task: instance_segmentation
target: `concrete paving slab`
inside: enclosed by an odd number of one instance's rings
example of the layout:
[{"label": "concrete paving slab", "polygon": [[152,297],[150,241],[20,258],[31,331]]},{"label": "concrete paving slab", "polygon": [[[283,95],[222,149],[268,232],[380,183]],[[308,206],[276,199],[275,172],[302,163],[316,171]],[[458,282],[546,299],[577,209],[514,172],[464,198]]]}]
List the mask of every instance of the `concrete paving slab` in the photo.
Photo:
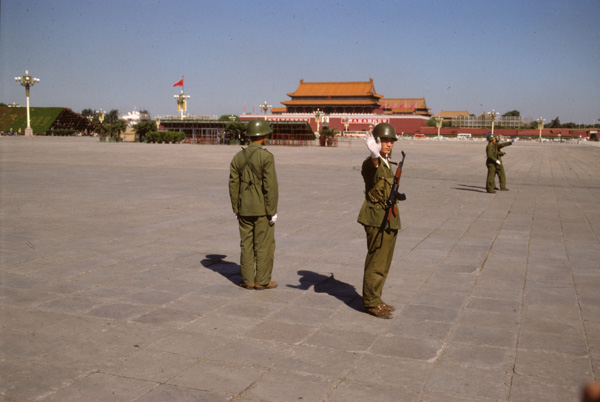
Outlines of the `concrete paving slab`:
[{"label": "concrete paving slab", "polygon": [[510,148],[505,163],[510,191],[485,194],[484,142],[399,140],[395,146],[408,153],[400,189],[408,195],[400,207],[402,222],[392,268],[384,289],[384,300],[397,307],[393,320],[381,320],[364,313],[361,303],[362,270],[366,249],[363,229],[355,221],[364,195],[359,166],[367,155],[360,139],[344,147],[273,147],[280,184],[280,209],[276,232],[275,279],[279,288],[258,292],[239,288],[239,232],[229,203],[227,185],[229,162],[239,147],[100,143],[92,138],[1,137],[0,152],[0,400],[123,400],[350,401],[379,400],[408,401],[577,400],[581,386],[600,375],[600,208],[600,180],[595,169],[600,152],[596,144],[538,143],[519,142]]}]

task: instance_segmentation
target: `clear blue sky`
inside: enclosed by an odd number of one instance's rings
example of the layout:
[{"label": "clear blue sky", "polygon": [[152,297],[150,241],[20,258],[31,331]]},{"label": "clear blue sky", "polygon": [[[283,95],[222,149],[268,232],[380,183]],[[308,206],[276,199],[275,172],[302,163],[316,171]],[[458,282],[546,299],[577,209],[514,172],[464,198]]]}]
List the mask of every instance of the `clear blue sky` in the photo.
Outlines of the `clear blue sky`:
[{"label": "clear blue sky", "polygon": [[191,96],[188,107],[189,114],[240,114],[266,101],[275,106],[290,98],[285,94],[295,91],[300,81],[366,81],[373,77],[376,91],[386,97],[424,97],[433,114],[443,110],[466,110],[477,115],[494,109],[501,113],[516,109],[525,117],[552,119],[560,117],[561,122],[596,123],[600,115],[600,0],[510,0],[504,1],[470,0],[444,1],[314,0],[292,1],[107,0],[99,1],[75,0],[2,0],[0,24],[0,102],[25,104],[25,90],[13,80],[27,70],[42,81],[31,90],[31,106],[64,106],[79,112],[85,108],[126,111],[146,109],[153,115],[177,114],[174,96],[181,88],[172,85],[185,76],[185,93]]}]

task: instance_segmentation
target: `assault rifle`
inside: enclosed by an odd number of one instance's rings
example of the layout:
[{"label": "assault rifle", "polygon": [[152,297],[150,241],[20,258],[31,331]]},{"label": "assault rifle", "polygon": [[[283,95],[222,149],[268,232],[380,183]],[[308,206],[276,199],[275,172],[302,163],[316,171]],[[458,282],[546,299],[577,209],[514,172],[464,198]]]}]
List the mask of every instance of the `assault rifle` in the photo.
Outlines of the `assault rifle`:
[{"label": "assault rifle", "polygon": [[405,152],[401,151],[402,156],[402,160],[398,164],[395,174],[394,181],[391,192],[390,196],[386,204],[386,210],[385,217],[383,222],[385,230],[389,233],[390,229],[390,222],[392,215],[397,217],[398,213],[397,207],[396,205],[397,201],[403,201],[407,199],[404,193],[398,193],[399,184],[402,172],[402,169],[405,157]]}]

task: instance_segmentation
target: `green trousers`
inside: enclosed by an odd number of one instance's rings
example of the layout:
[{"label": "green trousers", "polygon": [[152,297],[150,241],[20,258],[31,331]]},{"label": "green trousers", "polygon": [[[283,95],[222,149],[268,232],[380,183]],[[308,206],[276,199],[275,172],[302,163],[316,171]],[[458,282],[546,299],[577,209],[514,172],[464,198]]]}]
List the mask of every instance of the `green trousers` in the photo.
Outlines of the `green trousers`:
[{"label": "green trousers", "polygon": [[269,225],[269,221],[266,216],[244,217],[240,216],[238,219],[240,235],[240,245],[241,249],[240,266],[241,274],[244,284],[249,285],[257,284],[263,286],[267,285],[271,280],[271,276],[273,267],[275,247],[274,230],[274,226]]},{"label": "green trousers", "polygon": [[371,308],[379,306],[383,303],[381,297],[383,288],[389,271],[393,256],[398,230],[392,230],[388,232],[378,227],[364,226],[367,239],[368,252],[366,257],[364,266],[363,289],[363,304],[365,308]]},{"label": "green trousers", "polygon": [[498,164],[494,163],[488,163],[486,164],[488,171],[486,185],[486,191],[489,191],[494,190],[495,186],[495,177]]},{"label": "green trousers", "polygon": [[[497,175],[499,179],[500,189],[505,189],[506,187],[506,177],[504,169],[502,164],[496,167],[496,175]],[[494,179],[494,184],[495,182],[495,177]]]}]

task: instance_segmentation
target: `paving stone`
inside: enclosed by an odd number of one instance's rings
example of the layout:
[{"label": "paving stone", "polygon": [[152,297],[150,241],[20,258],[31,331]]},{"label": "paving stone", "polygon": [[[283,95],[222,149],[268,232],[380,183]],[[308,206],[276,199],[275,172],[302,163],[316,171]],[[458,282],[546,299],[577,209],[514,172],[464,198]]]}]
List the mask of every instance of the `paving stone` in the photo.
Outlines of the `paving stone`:
[{"label": "paving stone", "polygon": [[588,357],[567,356],[551,352],[547,352],[518,350],[514,372],[520,375],[526,375],[538,377],[547,377],[555,379],[562,379],[576,382],[586,378],[593,378],[593,374],[590,366]]},{"label": "paving stone", "polygon": [[0,376],[0,395],[8,400],[46,400],[55,393],[90,374],[89,370],[83,370],[79,369],[53,365],[25,363],[21,365],[20,369],[6,375]]},{"label": "paving stone", "polygon": [[141,398],[137,401],[144,402],[161,402],[168,401],[195,402],[199,401],[208,402],[221,402],[234,396],[231,394],[213,392],[188,388],[162,384],[157,387]]},{"label": "paving stone", "polygon": [[200,362],[197,358],[160,351],[144,349],[141,349],[129,355],[110,362],[101,368],[102,372],[105,373],[128,378],[134,378],[159,383],[165,383],[183,371]]},{"label": "paving stone", "polygon": [[207,361],[199,363],[185,370],[178,375],[171,379],[168,383],[170,385],[195,389],[212,392],[240,394],[253,384],[264,375],[266,369],[255,366],[244,366]]},{"label": "paving stone", "polygon": [[385,385],[390,385],[407,388],[415,392],[421,392],[427,379],[433,371],[434,364],[426,361],[417,361],[400,357],[365,354],[356,363],[354,368],[348,373],[347,378],[356,382],[360,382],[368,384]]},{"label": "paving stone", "polygon": [[80,380],[61,390],[47,399],[51,401],[80,400],[93,401],[103,401],[112,396],[114,399],[125,400],[134,400],[139,398],[158,386],[158,384],[134,379],[100,373],[94,373]]},{"label": "paving stone", "polygon": [[442,364],[435,368],[432,374],[425,385],[427,391],[446,393],[454,395],[463,395],[467,397],[474,398],[479,396],[496,400],[503,400],[508,398],[510,387],[510,375],[504,371],[484,370],[480,368],[459,366],[454,364]]},{"label": "paving stone", "polygon": [[492,370],[509,372],[513,370],[515,359],[515,352],[513,348],[459,343],[448,343],[445,347],[439,359],[443,362],[450,362],[454,364],[462,366],[475,367],[487,370]]},{"label": "paving stone", "polygon": [[395,384],[371,384],[346,380],[337,386],[333,392],[327,398],[328,401],[337,401],[341,402],[354,400],[358,401],[363,400],[391,400],[400,402],[409,401],[418,401],[419,393],[405,388],[395,386]]},{"label": "paving stone", "polygon": [[250,400],[322,400],[328,395],[330,389],[334,385],[334,381],[327,377],[320,376],[293,371],[269,370],[261,376],[260,380],[241,395]]}]

